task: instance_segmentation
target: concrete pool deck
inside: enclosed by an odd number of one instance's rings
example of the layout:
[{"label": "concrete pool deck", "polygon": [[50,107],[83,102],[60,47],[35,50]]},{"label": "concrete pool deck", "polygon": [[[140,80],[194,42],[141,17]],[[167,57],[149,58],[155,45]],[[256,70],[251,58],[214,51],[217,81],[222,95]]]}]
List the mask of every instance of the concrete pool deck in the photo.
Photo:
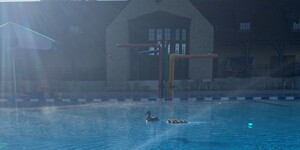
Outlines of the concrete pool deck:
[{"label": "concrete pool deck", "polygon": [[295,101],[300,100],[300,91],[288,91],[283,91],[175,91],[175,96],[172,98],[157,98],[157,91],[139,92],[110,92],[104,91],[100,92],[78,93],[61,93],[58,95],[51,97],[35,97],[34,95],[30,97],[8,97],[0,98],[0,107],[28,107],[51,106],[80,105],[83,104],[95,103],[108,102],[165,102],[163,101],[169,102],[173,101],[174,102],[201,102],[224,101],[222,102],[231,101]]}]

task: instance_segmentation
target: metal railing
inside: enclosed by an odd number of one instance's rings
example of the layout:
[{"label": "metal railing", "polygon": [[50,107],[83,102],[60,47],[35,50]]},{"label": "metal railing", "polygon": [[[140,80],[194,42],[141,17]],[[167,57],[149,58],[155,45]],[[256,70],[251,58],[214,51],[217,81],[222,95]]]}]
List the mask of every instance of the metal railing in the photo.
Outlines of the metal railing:
[{"label": "metal railing", "polygon": [[[291,72],[287,74],[285,69],[282,69],[280,75],[280,69],[278,72],[278,68],[272,69],[271,65],[253,65],[248,67],[247,69],[243,68],[243,66],[234,68],[226,65],[218,65],[215,70],[214,75],[214,77],[220,77],[218,78],[227,77],[247,77],[266,76],[276,76],[280,77],[280,76],[284,77],[293,76],[300,76],[300,63],[295,63],[297,64],[294,64],[294,70],[290,70],[293,69],[290,66],[288,71]],[[245,75],[245,72],[247,72],[248,76]]]}]

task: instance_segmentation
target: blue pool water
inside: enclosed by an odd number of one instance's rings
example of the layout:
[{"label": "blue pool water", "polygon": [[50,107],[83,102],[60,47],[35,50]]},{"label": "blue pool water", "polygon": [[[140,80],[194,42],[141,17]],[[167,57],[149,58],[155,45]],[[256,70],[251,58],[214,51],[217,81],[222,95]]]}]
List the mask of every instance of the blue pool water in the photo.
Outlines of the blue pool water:
[{"label": "blue pool water", "polygon": [[[194,103],[184,102],[173,103],[169,102],[162,103],[156,102],[142,103],[138,102],[130,103],[114,103],[104,102],[104,103],[85,105],[86,106],[30,108],[24,109],[0,109],[0,149],[10,149],[15,150],[20,149],[37,150],[50,149],[48,150],[69,149],[86,150],[118,149],[135,149],[139,150],[144,149],[170,149],[174,150],[193,149],[207,149],[211,150],[216,149],[259,149],[263,150],[267,149],[299,149],[300,145],[300,102],[277,102],[275,106],[272,101],[267,103],[249,102],[198,102]],[[153,116],[158,116],[161,121],[156,123],[145,123],[146,116],[144,113],[149,110],[152,112]],[[166,119],[187,119],[188,124],[175,125],[167,124]]]}]

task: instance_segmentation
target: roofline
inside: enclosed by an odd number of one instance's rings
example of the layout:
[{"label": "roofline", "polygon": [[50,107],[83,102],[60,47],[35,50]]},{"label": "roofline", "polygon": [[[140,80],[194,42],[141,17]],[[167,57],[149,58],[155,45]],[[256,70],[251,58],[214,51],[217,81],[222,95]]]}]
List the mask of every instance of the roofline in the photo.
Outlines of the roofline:
[{"label": "roofline", "polygon": [[13,22],[8,22],[6,23],[5,23],[1,25],[0,24],[0,28],[2,28],[8,25],[13,24],[11,25],[16,25],[17,26],[33,33],[37,35],[45,38],[53,42],[57,42],[55,40],[45,35],[31,29],[18,24]]}]

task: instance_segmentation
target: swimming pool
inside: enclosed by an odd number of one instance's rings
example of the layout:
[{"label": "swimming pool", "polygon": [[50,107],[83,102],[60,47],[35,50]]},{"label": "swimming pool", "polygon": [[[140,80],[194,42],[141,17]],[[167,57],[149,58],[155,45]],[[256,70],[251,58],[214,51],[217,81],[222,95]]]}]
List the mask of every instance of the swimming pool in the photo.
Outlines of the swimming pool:
[{"label": "swimming pool", "polygon": [[[139,102],[118,102],[114,103],[108,102],[80,106],[58,107],[29,108],[17,109],[1,109],[0,118],[0,149],[26,149],[35,150],[48,149],[52,150],[63,149],[89,149],[138,149],[175,149],[173,150],[191,149],[296,149],[300,147],[300,103],[296,101],[284,102],[269,102],[265,103],[250,101],[241,101],[222,102],[149,102],[145,103]],[[152,112],[153,116],[158,116],[162,121],[154,123],[145,123],[146,116],[144,113],[149,110]],[[165,120],[174,118],[177,119],[185,119],[190,122],[187,124],[167,124]]]}]

